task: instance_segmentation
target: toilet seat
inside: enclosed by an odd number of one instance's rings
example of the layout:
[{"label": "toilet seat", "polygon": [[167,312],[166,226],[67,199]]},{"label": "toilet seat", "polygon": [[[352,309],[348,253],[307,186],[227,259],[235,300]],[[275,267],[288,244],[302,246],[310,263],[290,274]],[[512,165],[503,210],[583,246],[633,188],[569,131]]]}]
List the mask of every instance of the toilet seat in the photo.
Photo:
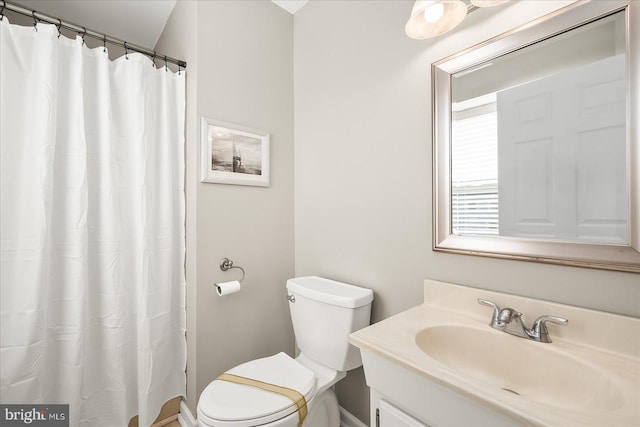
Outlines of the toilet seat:
[{"label": "toilet seat", "polygon": [[[223,426],[246,427],[260,425],[275,421],[288,416],[297,411],[297,406],[289,399],[281,395],[254,387],[220,380],[213,380],[205,389],[201,395],[198,405],[198,420],[204,425],[214,427]],[[279,353],[274,356],[253,360],[230,369],[227,373],[289,388],[296,390],[305,397],[307,405],[315,395],[316,385],[316,379],[313,372],[284,353]]]}]

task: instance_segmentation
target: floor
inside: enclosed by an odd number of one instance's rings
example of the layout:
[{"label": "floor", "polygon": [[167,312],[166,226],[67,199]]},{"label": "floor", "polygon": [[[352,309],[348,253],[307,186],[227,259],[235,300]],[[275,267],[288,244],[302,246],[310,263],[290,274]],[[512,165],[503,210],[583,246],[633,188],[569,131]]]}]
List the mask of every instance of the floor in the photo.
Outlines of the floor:
[{"label": "floor", "polygon": [[[182,400],[182,397],[178,396],[165,403],[161,409],[160,413],[154,422],[150,427],[181,427],[177,420],[177,416],[180,411],[180,404]],[[128,427],[138,427],[138,416],[134,416],[130,421]]]},{"label": "floor", "polygon": [[177,415],[173,415],[173,416],[155,423],[150,427],[181,427],[181,425],[177,420]]}]

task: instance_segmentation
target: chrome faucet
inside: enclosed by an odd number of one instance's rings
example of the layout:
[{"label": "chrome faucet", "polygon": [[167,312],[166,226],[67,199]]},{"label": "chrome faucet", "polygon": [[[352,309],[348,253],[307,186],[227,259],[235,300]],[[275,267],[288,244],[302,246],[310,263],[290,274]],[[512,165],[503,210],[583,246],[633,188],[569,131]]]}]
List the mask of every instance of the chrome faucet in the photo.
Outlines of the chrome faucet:
[{"label": "chrome faucet", "polygon": [[489,325],[495,329],[517,336],[540,342],[548,343],[552,342],[546,326],[546,322],[550,322],[562,325],[566,325],[569,321],[562,317],[546,315],[538,317],[534,322],[531,328],[526,327],[523,321],[523,314],[512,308],[505,308],[501,309],[498,305],[491,301],[478,298],[478,303],[493,308],[493,313],[491,321]]}]

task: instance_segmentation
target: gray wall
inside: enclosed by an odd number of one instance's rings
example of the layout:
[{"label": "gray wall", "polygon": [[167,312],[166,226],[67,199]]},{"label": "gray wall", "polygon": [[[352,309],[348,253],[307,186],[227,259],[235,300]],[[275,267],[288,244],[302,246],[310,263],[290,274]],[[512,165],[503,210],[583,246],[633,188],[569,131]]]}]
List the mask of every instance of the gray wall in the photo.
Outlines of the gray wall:
[{"label": "gray wall", "polygon": [[[156,48],[188,60],[187,139],[187,275],[188,404],[194,415],[197,399],[204,388],[219,374],[237,364],[283,351],[293,355],[294,343],[285,290],[286,280],[294,275],[293,121],[293,16],[270,2],[262,1],[189,1],[179,0]],[[271,139],[271,184],[269,188],[199,183],[199,121],[201,116],[270,132]],[[242,292],[221,298],[215,292],[213,283],[239,279],[241,274],[237,269],[221,273],[218,263],[226,256],[247,270]]]},{"label": "gray wall", "polygon": [[[640,290],[638,275],[633,274],[432,252],[431,211],[431,117],[430,64],[436,61],[569,3],[565,1],[523,1],[474,12],[455,31],[435,39],[422,41],[410,40],[403,32],[413,1],[311,1],[294,18],[295,169],[295,275],[317,274],[372,288],[375,293],[372,321],[378,321],[422,302],[422,280],[429,278],[635,316],[640,315]],[[363,421],[368,421],[368,392],[360,369],[349,374],[337,387],[340,404]]]}]

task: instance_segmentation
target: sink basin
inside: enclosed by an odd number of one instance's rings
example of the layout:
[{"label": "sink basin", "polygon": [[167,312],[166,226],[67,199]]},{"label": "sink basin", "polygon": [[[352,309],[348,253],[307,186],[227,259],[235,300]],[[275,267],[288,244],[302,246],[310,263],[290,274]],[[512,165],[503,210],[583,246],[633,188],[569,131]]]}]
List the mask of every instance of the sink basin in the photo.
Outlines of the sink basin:
[{"label": "sink basin", "polygon": [[606,412],[619,408],[624,400],[622,393],[615,387],[605,374],[585,361],[569,355],[555,348],[553,344],[540,343],[516,337],[490,328],[482,329],[470,326],[444,325],[429,327],[418,332],[415,339],[419,349],[431,358],[457,375],[470,381],[481,382],[490,387],[500,389],[505,393],[519,396],[523,399],[568,410],[587,412]]}]

